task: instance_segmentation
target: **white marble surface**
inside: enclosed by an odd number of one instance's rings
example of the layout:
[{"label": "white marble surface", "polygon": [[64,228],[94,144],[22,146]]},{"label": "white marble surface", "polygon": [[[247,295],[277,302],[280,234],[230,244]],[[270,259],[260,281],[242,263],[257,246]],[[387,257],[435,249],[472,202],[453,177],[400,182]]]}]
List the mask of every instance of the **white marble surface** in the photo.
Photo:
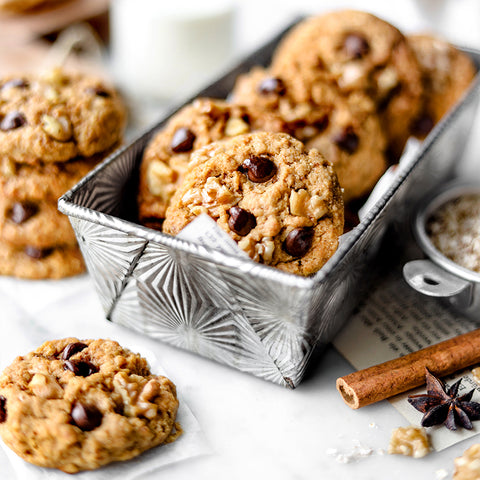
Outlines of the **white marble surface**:
[{"label": "white marble surface", "polygon": [[[170,480],[253,479],[355,479],[359,480],[419,478],[436,480],[453,471],[453,459],[464,451],[472,442],[463,442],[442,452],[418,459],[382,454],[387,448],[391,429],[406,425],[404,418],[386,401],[355,411],[345,406],[335,388],[335,379],[352,371],[352,367],[331,347],[316,355],[302,384],[294,392],[147,338],[106,321],[89,279],[86,275],[75,279],[57,282],[30,282],[0,277],[0,368],[4,367],[17,355],[28,351],[47,339],[68,336],[113,338],[127,346],[139,346],[154,353],[160,364],[177,385],[178,390],[200,425],[209,453],[173,464],[149,475],[142,475],[143,479],[166,478]],[[290,17],[293,11],[314,10],[316,3],[302,0],[281,9],[276,2],[246,0],[239,8],[239,52],[247,51],[265,39]],[[414,28],[429,23],[412,2],[335,2],[339,6],[346,4],[375,11],[405,28]],[[477,118],[467,150],[463,170],[464,174],[477,174],[480,133],[480,122]],[[4,453],[0,449],[0,478],[4,480],[25,479],[16,477]],[[460,16],[467,18],[472,2],[457,1]],[[335,457],[344,453],[352,462],[342,463]],[[323,2],[321,9],[333,7],[334,2]],[[366,457],[351,454],[371,451]]]}]

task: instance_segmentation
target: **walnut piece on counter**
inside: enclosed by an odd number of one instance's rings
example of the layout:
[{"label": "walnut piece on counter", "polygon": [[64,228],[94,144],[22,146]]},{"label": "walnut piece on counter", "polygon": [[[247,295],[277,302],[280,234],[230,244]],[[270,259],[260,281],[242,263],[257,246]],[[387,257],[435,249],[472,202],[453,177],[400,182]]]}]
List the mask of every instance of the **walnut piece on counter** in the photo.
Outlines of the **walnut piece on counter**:
[{"label": "walnut piece on counter", "polygon": [[428,437],[424,428],[412,426],[407,427],[399,427],[393,430],[392,433],[388,450],[388,454],[400,454],[417,458],[425,457],[430,451],[430,445]]},{"label": "walnut piece on counter", "polygon": [[480,444],[473,444],[470,448],[466,450],[462,456],[457,458],[454,460],[455,468],[455,472],[452,480],[478,480],[480,477]]}]

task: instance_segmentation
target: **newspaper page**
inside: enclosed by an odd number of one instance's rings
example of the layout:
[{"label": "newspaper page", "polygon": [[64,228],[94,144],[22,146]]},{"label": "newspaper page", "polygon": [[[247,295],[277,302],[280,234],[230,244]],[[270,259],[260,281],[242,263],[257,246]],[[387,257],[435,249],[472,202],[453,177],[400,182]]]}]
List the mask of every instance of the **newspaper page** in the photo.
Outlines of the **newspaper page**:
[{"label": "newspaper page", "polygon": [[[336,349],[358,370],[396,358],[478,328],[477,324],[443,305],[438,299],[427,297],[413,290],[404,280],[402,274],[402,265],[397,265],[394,269],[378,278],[372,287],[369,294],[356,309],[349,322],[332,342]],[[439,451],[465,439],[480,433],[480,422],[473,422],[473,429],[469,431],[461,428],[451,432],[442,425],[427,428],[433,449]],[[391,398],[390,402],[411,424],[419,426],[423,415],[407,402],[408,395],[426,393],[425,386]],[[449,386],[461,378],[459,396],[475,388],[472,401],[480,402],[480,385],[475,381],[469,368],[464,371],[442,379]]]}]

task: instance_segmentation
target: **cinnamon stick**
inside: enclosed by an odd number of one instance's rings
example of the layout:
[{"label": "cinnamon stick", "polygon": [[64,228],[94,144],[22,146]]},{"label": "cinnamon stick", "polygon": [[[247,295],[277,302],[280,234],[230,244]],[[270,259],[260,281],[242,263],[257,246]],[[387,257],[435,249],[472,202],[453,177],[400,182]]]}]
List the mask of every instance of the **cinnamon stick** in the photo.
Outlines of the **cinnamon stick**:
[{"label": "cinnamon stick", "polygon": [[346,404],[352,408],[356,409],[393,396],[419,386],[425,383],[425,366],[438,377],[445,376],[480,362],[480,329],[467,333],[384,363],[367,368],[337,379],[336,386]]}]

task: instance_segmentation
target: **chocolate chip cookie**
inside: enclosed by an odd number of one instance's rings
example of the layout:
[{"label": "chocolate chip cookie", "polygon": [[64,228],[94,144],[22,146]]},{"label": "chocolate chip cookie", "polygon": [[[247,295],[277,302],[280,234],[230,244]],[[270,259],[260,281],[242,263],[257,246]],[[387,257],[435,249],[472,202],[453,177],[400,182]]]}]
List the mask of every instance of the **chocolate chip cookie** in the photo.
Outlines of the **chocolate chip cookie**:
[{"label": "chocolate chip cookie", "polygon": [[146,450],[168,441],[174,427],[178,405],[175,386],[166,377],[152,375],[145,359],[110,340],[79,340],[74,337],[60,340],[46,342],[33,352],[16,358],[0,377],[0,434],[5,444],[26,461],[40,466],[55,468],[71,473],[98,468],[111,462],[131,459]]},{"label": "chocolate chip cookie", "polygon": [[59,69],[54,69],[41,76],[17,76],[0,79],[0,156],[6,156],[18,162],[34,164],[38,162],[63,162],[79,156],[88,157],[108,149],[121,140],[125,123],[125,109],[117,93],[100,80],[81,74],[71,74]]},{"label": "chocolate chip cookie", "polygon": [[356,91],[363,91],[375,101],[393,156],[399,156],[410,133],[411,120],[417,116],[422,88],[420,68],[415,56],[401,32],[392,25],[369,13],[351,10],[341,10],[310,18],[297,25],[282,41],[274,55],[271,66],[273,73],[285,76],[308,75],[315,83],[319,79],[334,83],[346,96]]},{"label": "chocolate chip cookie", "polygon": [[309,139],[326,128],[329,121],[329,116],[339,96],[337,89],[325,82],[310,82],[301,74],[293,76],[274,73],[269,69],[256,66],[249,72],[238,77],[234,86],[231,97],[232,102],[247,106],[261,130],[287,133],[302,141]]},{"label": "chocolate chip cookie", "polygon": [[19,246],[2,241],[0,244],[0,275],[13,276],[26,279],[58,279],[80,274],[85,272],[85,265],[80,251],[77,246],[59,246],[48,248],[39,248],[31,245]]},{"label": "chocolate chip cookie", "polygon": [[246,108],[242,106],[229,104],[221,100],[202,98],[196,100],[182,109],[170,119],[166,126],[157,133],[145,150],[140,169],[140,176],[138,202],[139,218],[140,222],[153,228],[160,229],[170,200],[183,178],[192,152],[212,142],[220,139],[250,132],[254,128]]},{"label": "chocolate chip cookie", "polygon": [[40,163],[36,165],[21,164],[5,157],[0,160],[0,241],[8,242],[17,246],[30,246],[42,249],[59,245],[66,246],[73,246],[77,244],[74,233],[67,216],[57,212],[57,199],[71,188],[92,169],[104,156],[96,155],[88,159],[78,158],[68,162],[56,163]]},{"label": "chocolate chip cookie", "polygon": [[420,112],[413,122],[412,127],[412,133],[422,140],[433,127],[453,105],[455,105],[471,83],[476,74],[476,69],[471,59],[465,54],[444,40],[430,35],[412,35],[407,37],[408,42],[415,54],[421,68],[423,85],[423,93]]},{"label": "chocolate chip cookie", "polygon": [[387,167],[385,155],[386,142],[374,104],[363,92],[354,92],[348,97],[344,97],[335,86],[321,79],[315,82],[309,82],[301,74],[292,78],[288,76],[274,75],[272,71],[258,67],[238,78],[233,93],[233,100],[247,105],[254,116],[258,126],[263,121],[265,130],[271,131],[272,126],[301,140],[310,148],[315,147],[333,164],[343,191],[345,203],[368,194]]},{"label": "chocolate chip cookie", "polygon": [[307,151],[301,142],[286,134],[276,133],[251,133],[237,136],[231,139],[212,143],[194,153],[184,180],[175,194],[167,211],[163,228],[164,232],[174,235],[201,213],[206,213],[215,220],[253,260],[296,274],[309,275],[320,269],[336,250],[339,236],[343,233],[343,200],[336,176],[330,163],[315,149]]}]

